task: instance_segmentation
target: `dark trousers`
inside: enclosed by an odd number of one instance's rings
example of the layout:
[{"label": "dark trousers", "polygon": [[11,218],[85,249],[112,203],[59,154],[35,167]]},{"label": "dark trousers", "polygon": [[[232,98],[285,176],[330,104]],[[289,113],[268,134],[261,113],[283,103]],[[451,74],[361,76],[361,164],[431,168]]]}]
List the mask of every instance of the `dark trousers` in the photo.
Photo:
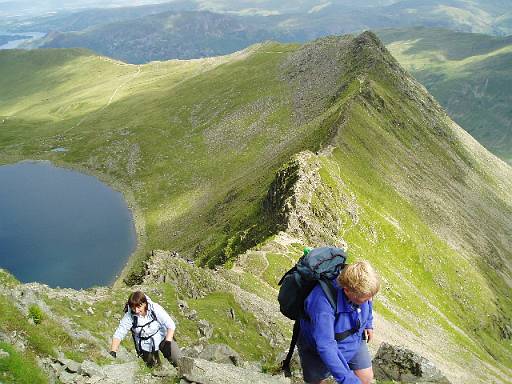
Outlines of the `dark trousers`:
[{"label": "dark trousers", "polygon": [[[164,340],[159,344],[159,349],[162,353],[165,358],[175,367],[177,367],[179,359],[181,356],[181,351],[178,345],[174,340],[169,343]],[[142,358],[148,367],[152,367],[159,366],[161,362],[158,350],[153,352],[142,351]]]}]

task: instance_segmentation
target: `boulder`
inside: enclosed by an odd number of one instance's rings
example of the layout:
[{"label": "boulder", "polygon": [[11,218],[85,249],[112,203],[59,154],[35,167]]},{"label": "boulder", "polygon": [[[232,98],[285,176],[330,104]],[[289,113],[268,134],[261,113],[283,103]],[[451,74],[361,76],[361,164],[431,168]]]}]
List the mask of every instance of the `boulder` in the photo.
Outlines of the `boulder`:
[{"label": "boulder", "polygon": [[198,315],[196,310],[191,309],[193,310],[188,309],[185,315],[189,320],[196,320]]},{"label": "boulder", "polygon": [[273,376],[257,372],[247,370],[231,365],[212,362],[200,359],[195,359],[188,357],[184,357],[180,360],[179,375],[189,382],[194,382],[200,384],[252,384],[256,383],[261,384],[289,384],[290,380],[282,376]]},{"label": "boulder", "polygon": [[2,349],[0,349],[0,359],[7,358],[11,355],[6,351],[5,351]]},{"label": "boulder", "polygon": [[170,364],[165,363],[156,368],[152,369],[151,374],[152,376],[162,378],[175,378],[177,375],[177,369],[173,366]]},{"label": "boulder", "polygon": [[240,366],[241,359],[238,353],[228,346],[223,344],[210,344],[205,347],[203,351],[200,352],[198,357],[202,359],[219,363],[226,364],[232,364],[236,366]]},{"label": "boulder", "polygon": [[62,371],[59,376],[59,381],[63,384],[73,384],[75,383],[76,375],[72,373],[66,371]]},{"label": "boulder", "polygon": [[195,358],[199,356],[199,355],[204,349],[204,345],[202,344],[198,344],[187,347],[184,347],[182,350],[183,355]]},{"label": "boulder", "polygon": [[81,364],[73,360],[63,358],[56,360],[63,365],[65,370],[70,373],[75,373],[79,372]]},{"label": "boulder", "polygon": [[91,377],[94,376],[103,376],[102,369],[100,366],[93,362],[88,360],[84,360],[81,365],[80,368],[79,373],[82,375]]},{"label": "boulder", "polygon": [[212,337],[213,333],[213,327],[208,321],[204,320],[200,320],[198,323],[198,334],[200,338],[204,338],[208,339]]},{"label": "boulder", "polygon": [[373,369],[376,380],[391,380],[404,383],[431,383],[450,384],[446,377],[436,368],[432,362],[410,350],[399,346],[394,346],[386,343],[382,343],[373,361]]},{"label": "boulder", "polygon": [[103,381],[106,383],[107,381],[112,382],[118,384],[131,384],[135,382],[135,378],[138,367],[137,362],[128,362],[130,363],[119,364],[115,364],[102,366],[102,376],[107,380]]}]

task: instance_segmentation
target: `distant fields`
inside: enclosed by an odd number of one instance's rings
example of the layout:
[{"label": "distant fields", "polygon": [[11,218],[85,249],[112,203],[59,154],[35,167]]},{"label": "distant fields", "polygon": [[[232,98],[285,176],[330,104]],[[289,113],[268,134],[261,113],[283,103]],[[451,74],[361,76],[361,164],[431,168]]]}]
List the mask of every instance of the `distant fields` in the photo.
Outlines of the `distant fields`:
[{"label": "distant fields", "polygon": [[452,118],[489,150],[507,162],[512,163],[512,77],[512,37],[494,37],[476,34],[460,33],[444,30],[431,30],[424,28],[380,31],[379,36],[399,62],[419,80],[445,108]]}]

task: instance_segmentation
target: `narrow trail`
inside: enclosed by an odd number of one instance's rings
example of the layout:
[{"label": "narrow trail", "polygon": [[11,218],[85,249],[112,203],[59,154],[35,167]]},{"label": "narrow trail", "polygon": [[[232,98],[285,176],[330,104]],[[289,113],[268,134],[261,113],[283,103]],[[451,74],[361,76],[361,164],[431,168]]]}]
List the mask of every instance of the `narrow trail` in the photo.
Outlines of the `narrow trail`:
[{"label": "narrow trail", "polygon": [[141,67],[139,64],[137,67],[137,71],[133,76],[128,79],[123,83],[118,86],[114,91],[106,105],[100,110],[102,110],[111,104],[111,103],[119,90],[120,89],[137,77],[141,72]]},{"label": "narrow trail", "polygon": [[[141,72],[141,65],[137,65],[137,71],[125,81],[115,88],[107,103],[101,108],[95,112],[101,112],[111,104],[115,97],[117,93],[121,88],[125,86],[139,76]],[[61,133],[65,134],[74,129],[77,128],[85,121],[90,117],[90,113],[88,113],[80,119],[77,123],[66,130]]]}]

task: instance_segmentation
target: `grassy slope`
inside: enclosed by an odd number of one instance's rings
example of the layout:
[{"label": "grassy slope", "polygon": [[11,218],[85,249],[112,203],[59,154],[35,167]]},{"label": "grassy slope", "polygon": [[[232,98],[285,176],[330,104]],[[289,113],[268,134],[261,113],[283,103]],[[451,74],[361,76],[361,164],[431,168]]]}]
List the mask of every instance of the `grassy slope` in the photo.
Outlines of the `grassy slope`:
[{"label": "grassy slope", "polygon": [[[384,53],[381,59],[375,59],[375,50],[362,49],[350,67],[354,71],[345,75],[342,97],[333,106],[337,132],[332,141],[334,149],[319,156],[312,155],[307,162],[313,170],[316,163],[321,182],[315,187],[307,210],[300,211],[301,220],[310,223],[300,231],[292,228],[291,234],[311,239],[309,245],[333,244],[341,235],[349,242],[353,258],[369,258],[384,276],[385,286],[376,303],[378,313],[395,322],[419,339],[409,345],[413,349],[422,349],[443,367],[454,382],[485,382],[495,373],[486,364],[499,366],[498,378],[509,383],[512,354],[509,342],[511,335],[508,325],[512,316],[512,303],[509,296],[511,275],[510,231],[512,207],[512,169],[488,153],[449,121],[437,104],[400,70],[390,57]],[[275,247],[267,246],[248,254],[241,262],[246,271],[257,271],[261,279],[275,287],[278,278],[290,265],[288,252],[283,252],[279,243]],[[480,369],[462,368],[468,364],[477,364]],[[304,192],[291,200],[307,199]],[[348,109],[345,100],[350,100]]]},{"label": "grassy slope", "polygon": [[[165,248],[176,249],[209,260],[223,261],[243,243],[244,231],[253,224],[251,243],[255,243],[260,233],[265,233],[259,202],[272,178],[272,172],[294,152],[317,145],[318,124],[297,126],[291,119],[289,89],[279,77],[278,68],[285,53],[294,47],[269,44],[232,57],[185,62],[174,61],[136,66],[127,65],[92,55],[84,51],[46,50],[27,52],[1,52],[0,64],[2,96],[0,114],[2,120],[0,156],[4,162],[25,158],[43,158],[86,169],[118,184],[128,192],[132,191],[145,219],[148,242],[147,248]],[[66,147],[69,152],[57,154],[50,150],[56,147]]]},{"label": "grassy slope", "polygon": [[[384,116],[378,114],[379,105],[364,99],[355,107],[336,141],[347,150],[335,150],[331,161],[323,162],[324,180],[332,183],[336,176],[347,182],[349,191],[355,194],[360,210],[360,219],[345,235],[350,243],[356,244],[358,254],[371,259],[387,277],[389,293],[385,297],[392,308],[407,308],[408,312],[401,320],[408,329],[414,330],[418,323],[436,323],[449,332],[451,338],[481,356],[487,351],[498,361],[504,366],[509,366],[512,357],[506,339],[502,339],[500,327],[504,329],[512,316],[512,303],[507,297],[507,281],[510,277],[510,242],[506,238],[506,228],[510,228],[511,195],[493,192],[487,185],[488,181],[499,182],[499,177],[488,180],[491,164],[486,164],[468,153],[439,121],[430,126],[415,105],[389,87],[377,71],[369,75],[380,82],[377,92],[384,102]],[[499,256],[488,250],[494,246],[500,249]],[[505,271],[505,277],[499,276],[498,270]],[[487,228],[481,229],[481,223],[486,223]],[[486,240],[480,241],[474,238],[481,237]],[[505,175],[511,176],[508,168]]]},{"label": "grassy slope", "polygon": [[[102,365],[115,363],[107,354],[112,334],[116,328],[123,312],[124,302],[133,289],[126,287],[88,289],[79,292],[63,289],[50,289],[45,286],[22,285],[0,268],[0,286],[3,292],[0,296],[0,302],[5,309],[0,316],[0,332],[12,338],[11,344],[24,344],[27,348],[23,354],[16,353],[15,348],[0,346],[12,355],[7,359],[0,359],[0,374],[6,383],[46,383],[45,375],[38,369],[34,369],[36,357],[54,357],[61,353],[67,358],[80,362],[90,360]],[[274,362],[276,351],[269,345],[269,340],[261,336],[261,332],[272,334],[272,329],[264,322],[254,316],[226,285],[224,279],[210,270],[192,266],[180,259],[175,259],[172,264],[166,263],[160,273],[169,277],[170,281],[162,283],[159,275],[147,280],[143,286],[144,292],[164,306],[178,325],[176,337],[182,347],[204,343],[199,339],[198,320],[207,320],[214,328],[209,342],[227,344],[239,353],[244,360],[261,362],[271,366]],[[17,303],[19,295],[24,295],[44,311],[40,325],[32,323],[27,312],[29,305]],[[121,345],[130,352],[127,356],[123,350],[120,355],[121,362],[135,359],[131,337],[126,337]],[[185,299],[190,309],[197,313],[194,317],[186,316],[178,306]],[[271,288],[262,286],[259,294]],[[239,343],[242,338],[248,342]],[[196,293],[190,294],[191,289]]]},{"label": "grassy slope", "polygon": [[423,84],[447,110],[451,117],[462,126],[489,150],[508,162],[512,162],[512,117],[509,106],[512,101],[510,90],[512,83],[509,64],[512,59],[512,41],[510,37],[500,38],[477,34],[459,33],[443,30],[433,30],[420,28],[409,30],[389,30],[378,33],[397,60]]},{"label": "grassy slope", "polygon": [[[487,351],[504,366],[510,366],[511,352],[503,333],[512,316],[512,303],[507,293],[510,289],[510,240],[507,235],[511,224],[512,200],[511,169],[482,150],[461,134],[460,128],[452,128],[436,104],[417,86],[410,84],[415,93],[408,97],[398,90],[408,79],[397,68],[393,74],[382,76],[383,70],[378,66],[368,68],[368,80],[371,93],[358,98],[358,106],[351,109],[351,114],[336,140],[341,149],[347,145],[352,153],[349,158],[344,151],[336,152],[334,157],[341,165],[341,177],[368,200],[370,210],[368,226],[375,228],[374,245],[371,240],[364,248],[384,270],[387,264],[381,258],[383,254],[397,255],[401,263],[400,273],[410,270],[407,280],[451,321],[467,333],[475,344]],[[402,238],[389,222],[388,217],[401,217],[397,221],[407,239]],[[379,234],[378,225],[395,232],[394,242]],[[370,181],[366,190],[363,182],[356,183],[358,173]],[[412,296],[411,309],[416,304],[421,314],[421,307]],[[425,306],[423,315],[428,314],[430,309]],[[383,246],[375,253],[375,245]],[[410,226],[407,231],[402,225]]]}]

